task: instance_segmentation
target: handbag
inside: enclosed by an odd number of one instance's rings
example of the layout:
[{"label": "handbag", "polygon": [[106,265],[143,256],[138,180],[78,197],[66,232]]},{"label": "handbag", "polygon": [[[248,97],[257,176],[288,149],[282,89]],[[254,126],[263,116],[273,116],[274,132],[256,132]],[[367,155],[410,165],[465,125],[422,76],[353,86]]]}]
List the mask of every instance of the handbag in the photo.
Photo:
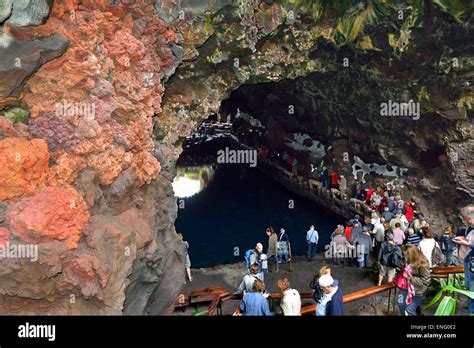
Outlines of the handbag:
[{"label": "handbag", "polygon": [[396,276],[394,279],[394,283],[398,288],[407,290],[408,288],[408,282],[407,278],[403,277],[403,274],[405,270],[403,265],[400,271]]}]

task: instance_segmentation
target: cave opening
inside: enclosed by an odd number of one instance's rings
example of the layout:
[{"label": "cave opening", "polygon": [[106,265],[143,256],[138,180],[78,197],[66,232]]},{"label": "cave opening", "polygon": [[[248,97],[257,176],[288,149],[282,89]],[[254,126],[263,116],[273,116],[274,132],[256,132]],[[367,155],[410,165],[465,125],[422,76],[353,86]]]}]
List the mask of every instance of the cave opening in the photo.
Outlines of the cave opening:
[{"label": "cave opening", "polygon": [[[219,114],[210,116],[200,127],[183,141],[183,151],[176,164],[176,176],[173,181],[173,188],[178,207],[178,215],[175,223],[176,231],[183,234],[185,240],[190,244],[189,253],[193,268],[207,267],[243,261],[245,251],[254,247],[256,243],[263,243],[265,251],[269,242],[265,230],[271,226],[277,233],[283,227],[290,238],[292,255],[303,255],[307,247],[305,237],[310,225],[314,224],[320,232],[319,253],[324,250],[336,225],[343,223],[344,219],[339,215],[300,194],[293,188],[286,186],[275,173],[282,171],[289,172],[293,169],[288,163],[287,155],[296,157],[297,149],[282,146],[280,142],[271,143],[278,134],[269,134],[264,124],[248,113],[240,99],[241,95],[238,90],[222,102]],[[305,142],[309,146],[320,152],[317,148],[323,145]]]}]

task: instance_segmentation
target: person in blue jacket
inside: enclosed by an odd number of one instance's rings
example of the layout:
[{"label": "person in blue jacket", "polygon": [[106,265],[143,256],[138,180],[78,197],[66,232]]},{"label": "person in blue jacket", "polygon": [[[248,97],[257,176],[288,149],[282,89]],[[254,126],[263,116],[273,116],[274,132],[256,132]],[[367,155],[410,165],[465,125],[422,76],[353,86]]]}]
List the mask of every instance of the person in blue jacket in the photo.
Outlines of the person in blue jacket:
[{"label": "person in blue jacket", "polygon": [[252,292],[246,292],[240,305],[240,310],[242,311],[242,315],[247,316],[273,316],[276,314],[270,311],[268,300],[269,294],[267,293],[264,294],[265,290],[265,285],[263,281],[256,279],[252,286]]},{"label": "person in blue jacket", "polygon": [[326,305],[326,316],[344,316],[343,296],[337,282],[333,279],[331,275],[326,274],[319,277],[319,285],[329,299]]}]

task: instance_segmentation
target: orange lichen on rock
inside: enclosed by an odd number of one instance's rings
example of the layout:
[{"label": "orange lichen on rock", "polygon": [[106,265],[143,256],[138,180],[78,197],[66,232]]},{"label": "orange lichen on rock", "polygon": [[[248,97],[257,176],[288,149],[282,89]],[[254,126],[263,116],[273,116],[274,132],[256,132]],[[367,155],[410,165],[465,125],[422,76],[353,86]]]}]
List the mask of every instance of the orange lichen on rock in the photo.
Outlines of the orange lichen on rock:
[{"label": "orange lichen on rock", "polygon": [[75,189],[71,188],[48,187],[39,191],[33,196],[22,199],[11,207],[8,211],[7,216],[7,220],[12,229],[11,232],[19,237],[24,241],[30,243],[40,243],[55,240],[65,241],[69,250],[77,248],[79,240],[85,225],[89,218],[89,214],[82,198]]},{"label": "orange lichen on rock", "polygon": [[8,229],[1,227],[0,228],[0,245],[2,245],[6,244],[9,240],[9,236],[10,234]]},{"label": "orange lichen on rock", "polygon": [[78,172],[85,168],[86,165],[84,160],[80,157],[72,155],[68,153],[64,153],[56,160],[56,164],[51,168],[48,177],[48,184],[51,186],[58,186],[64,183],[71,184],[77,176]]},{"label": "orange lichen on rock", "polygon": [[125,150],[121,147],[114,147],[107,151],[101,153],[97,155],[92,155],[89,157],[88,166],[94,169],[97,173],[101,184],[106,185],[110,185],[113,181],[121,172],[123,168],[125,155]]},{"label": "orange lichen on rock", "polygon": [[45,186],[48,170],[49,154],[47,145],[45,141],[40,139],[26,140],[18,138],[7,138],[0,141],[0,201],[9,200],[14,200],[26,195],[34,193],[37,189]]},{"label": "orange lichen on rock", "polygon": [[149,183],[158,176],[161,168],[159,163],[157,159],[148,152],[144,151],[133,155],[132,166],[134,167],[136,175],[140,184]]}]

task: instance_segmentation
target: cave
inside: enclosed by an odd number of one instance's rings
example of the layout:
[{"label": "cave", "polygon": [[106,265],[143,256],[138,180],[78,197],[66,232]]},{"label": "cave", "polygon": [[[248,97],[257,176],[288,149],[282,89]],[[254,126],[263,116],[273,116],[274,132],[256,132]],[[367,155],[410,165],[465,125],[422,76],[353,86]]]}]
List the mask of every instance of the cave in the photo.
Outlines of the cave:
[{"label": "cave", "polygon": [[[25,244],[37,251],[35,262],[10,256],[0,258],[0,315],[202,315],[210,303],[180,311],[181,300],[195,290],[222,286],[231,298],[245,271],[244,253],[259,241],[267,248],[266,227],[285,228],[292,241],[292,262],[281,265],[281,272],[269,275],[268,291],[278,292],[276,275],[285,276],[304,294],[312,277],[328,259],[323,257],[336,228],[354,219],[371,226],[374,212],[360,191],[390,192],[402,205],[413,202],[438,239],[448,225],[460,236],[474,225],[471,212],[474,193],[473,156],[473,5],[466,1],[360,1],[254,0],[165,0],[147,1],[0,0],[0,246]],[[334,275],[343,281],[348,294],[369,287],[377,282],[362,271],[334,265]],[[352,315],[386,315],[375,300],[349,303],[346,312]],[[319,232],[316,263],[305,259],[307,228],[313,223]],[[348,180],[346,192],[323,178],[324,169]],[[187,255],[192,260],[193,282],[186,274]],[[231,316],[235,301],[218,310]],[[189,251],[179,234],[189,242]]]},{"label": "cave", "polygon": [[[257,150],[262,144],[263,138],[258,127],[250,128],[250,124],[235,117],[228,117],[233,123],[217,123],[217,117],[212,117],[199,126],[198,131],[187,137],[183,144],[183,151],[176,164],[177,174],[173,181],[173,189],[178,201],[178,213],[175,225],[177,232],[183,233],[190,245],[189,253],[193,268],[202,268],[243,261],[244,252],[259,242],[266,240],[265,229],[271,226],[276,231],[284,227],[288,235],[293,235],[292,250],[293,255],[301,255],[305,253],[305,241],[298,234],[304,233],[311,224],[319,225],[322,230],[330,231],[334,224],[344,223],[343,218],[293,191],[286,189],[285,185],[269,174],[271,167],[260,168]],[[245,160],[240,163],[219,161],[218,151],[237,151],[250,143],[254,146],[255,162]],[[321,250],[329,241],[329,234],[325,233],[321,238]],[[246,127],[246,131],[242,132],[242,127]],[[287,165],[280,161],[282,167]],[[241,142],[244,138],[246,143]]]}]

